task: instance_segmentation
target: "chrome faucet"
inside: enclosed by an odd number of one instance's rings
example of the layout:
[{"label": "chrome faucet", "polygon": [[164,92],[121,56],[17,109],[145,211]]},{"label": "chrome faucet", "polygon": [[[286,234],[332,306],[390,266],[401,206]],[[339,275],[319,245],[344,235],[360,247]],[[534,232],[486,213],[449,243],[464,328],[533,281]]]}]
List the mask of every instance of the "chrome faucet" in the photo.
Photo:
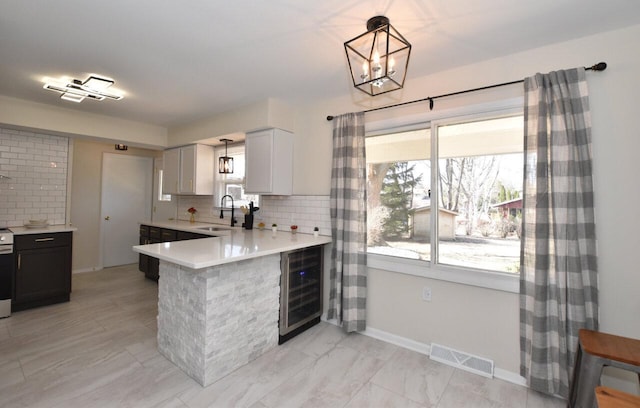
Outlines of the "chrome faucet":
[{"label": "chrome faucet", "polygon": [[224,202],[226,197],[229,197],[231,200],[231,221],[230,223],[231,227],[234,227],[236,222],[234,215],[234,200],[232,196],[227,194],[228,195],[224,195],[221,199],[221,202],[220,219],[223,219],[224,217],[223,211],[225,210],[224,207]]}]

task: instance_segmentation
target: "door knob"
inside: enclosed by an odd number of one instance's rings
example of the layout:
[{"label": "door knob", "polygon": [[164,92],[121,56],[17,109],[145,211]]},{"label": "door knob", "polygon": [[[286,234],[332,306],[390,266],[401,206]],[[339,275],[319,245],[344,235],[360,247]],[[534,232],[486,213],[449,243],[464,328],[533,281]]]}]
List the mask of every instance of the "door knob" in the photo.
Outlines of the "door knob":
[{"label": "door knob", "polygon": [[110,216],[107,216],[103,219],[106,220],[108,220],[106,221],[110,220]]}]

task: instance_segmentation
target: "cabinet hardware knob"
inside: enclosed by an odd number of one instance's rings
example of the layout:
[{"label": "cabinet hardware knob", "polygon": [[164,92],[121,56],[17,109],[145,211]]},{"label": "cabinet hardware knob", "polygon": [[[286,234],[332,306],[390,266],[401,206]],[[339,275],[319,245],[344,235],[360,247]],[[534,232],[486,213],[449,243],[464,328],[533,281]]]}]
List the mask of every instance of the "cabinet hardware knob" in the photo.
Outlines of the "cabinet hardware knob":
[{"label": "cabinet hardware knob", "polygon": [[35,242],[43,242],[54,241],[54,238],[52,237],[48,237],[50,238],[45,238],[35,239]]}]

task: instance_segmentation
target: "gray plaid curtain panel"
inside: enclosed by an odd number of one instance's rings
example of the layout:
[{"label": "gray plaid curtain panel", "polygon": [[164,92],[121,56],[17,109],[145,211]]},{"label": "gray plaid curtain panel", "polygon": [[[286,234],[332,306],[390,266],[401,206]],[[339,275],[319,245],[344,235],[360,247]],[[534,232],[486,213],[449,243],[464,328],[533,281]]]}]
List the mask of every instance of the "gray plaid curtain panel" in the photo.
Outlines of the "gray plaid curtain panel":
[{"label": "gray plaid curtain panel", "polygon": [[598,330],[598,299],[597,266],[592,173],[591,122],[587,86],[584,67],[528,77],[524,80],[525,94],[525,161],[522,246],[520,288],[520,329],[521,373],[528,381],[530,387],[541,392],[567,397],[577,350],[579,328]]},{"label": "gray plaid curtain panel", "polygon": [[349,113],[333,118],[333,150],[330,197],[330,209],[333,246],[331,255],[330,284],[328,319],[338,319],[346,332],[363,331],[366,327],[366,286],[367,282],[366,259],[366,168],[364,124],[364,113]]}]

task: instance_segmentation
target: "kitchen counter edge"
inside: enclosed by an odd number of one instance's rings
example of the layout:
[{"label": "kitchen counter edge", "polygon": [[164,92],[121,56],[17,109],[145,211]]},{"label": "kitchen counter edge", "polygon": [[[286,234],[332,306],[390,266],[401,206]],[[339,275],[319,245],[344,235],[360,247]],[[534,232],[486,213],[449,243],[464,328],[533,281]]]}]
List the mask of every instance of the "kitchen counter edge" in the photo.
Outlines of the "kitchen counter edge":
[{"label": "kitchen counter edge", "polygon": [[52,225],[42,228],[37,228],[15,227],[9,227],[9,230],[15,235],[40,234],[55,233],[68,232],[72,232],[77,231],[77,227],[75,227],[68,225]]},{"label": "kitchen counter edge", "polygon": [[[202,269],[210,267],[259,257],[319,245],[324,245],[332,242],[331,237],[325,236],[314,237],[310,234],[293,234],[289,232],[279,231],[275,234],[268,230],[245,230],[241,228],[234,228],[229,235],[221,235],[217,237],[134,246],[133,251],[193,269]],[[165,224],[153,224],[142,222],[141,225],[152,225],[170,227]],[[193,231],[193,228],[187,228],[186,231]]]}]

